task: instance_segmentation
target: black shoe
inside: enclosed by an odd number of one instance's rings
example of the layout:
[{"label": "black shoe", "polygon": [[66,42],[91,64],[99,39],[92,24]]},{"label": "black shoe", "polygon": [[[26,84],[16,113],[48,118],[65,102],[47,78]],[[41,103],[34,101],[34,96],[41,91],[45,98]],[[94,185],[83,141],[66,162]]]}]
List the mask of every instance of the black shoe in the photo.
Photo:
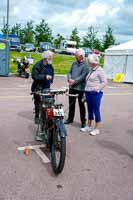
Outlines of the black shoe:
[{"label": "black shoe", "polygon": [[37,135],[36,134],[35,139],[37,141],[41,141],[39,142],[43,141],[43,138],[41,136]]},{"label": "black shoe", "polygon": [[73,123],[73,121],[68,119],[64,122],[64,124],[68,124]]},{"label": "black shoe", "polygon": [[35,116],[34,122],[36,123],[34,124],[39,124],[40,120],[38,119],[40,118]]},{"label": "black shoe", "polygon": [[81,128],[87,127],[86,126],[86,124],[81,124]]},{"label": "black shoe", "polygon": [[40,133],[37,133],[35,137],[36,141],[48,141],[48,137],[46,133],[42,132],[38,132]]}]

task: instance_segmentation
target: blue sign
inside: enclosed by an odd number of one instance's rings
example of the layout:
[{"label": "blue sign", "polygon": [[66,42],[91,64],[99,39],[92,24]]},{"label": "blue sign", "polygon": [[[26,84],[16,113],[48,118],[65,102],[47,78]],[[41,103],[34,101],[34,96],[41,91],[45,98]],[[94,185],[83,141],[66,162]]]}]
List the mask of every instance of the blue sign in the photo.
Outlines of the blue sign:
[{"label": "blue sign", "polygon": [[9,74],[9,41],[2,39],[0,39],[0,76],[8,76]]}]

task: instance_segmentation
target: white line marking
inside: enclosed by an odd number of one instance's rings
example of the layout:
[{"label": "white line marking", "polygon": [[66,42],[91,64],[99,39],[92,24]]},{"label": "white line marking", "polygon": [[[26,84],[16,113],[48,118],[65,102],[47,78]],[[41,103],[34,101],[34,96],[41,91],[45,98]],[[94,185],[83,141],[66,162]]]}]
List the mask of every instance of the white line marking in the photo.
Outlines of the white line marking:
[{"label": "white line marking", "polygon": [[21,88],[23,87],[19,88],[0,88],[0,90],[23,90],[29,88],[27,87],[23,88],[25,87]]},{"label": "white line marking", "polygon": [[18,87],[23,88],[29,86],[25,84],[22,85],[18,85]]},{"label": "white line marking", "polygon": [[[29,98],[32,99],[32,96],[30,95],[26,95],[28,96],[0,96],[0,100],[3,99],[8,99],[6,100],[11,99],[24,99],[22,100],[27,99]],[[133,95],[133,93],[104,93],[105,96],[122,96]]]},{"label": "white line marking", "polygon": [[35,151],[42,160],[44,163],[49,163],[50,161],[46,155],[39,149],[41,148],[36,148]]},{"label": "white line marking", "polygon": [[48,158],[40,149],[41,148],[45,147],[45,145],[43,144],[41,145],[30,145],[22,147],[18,147],[17,150],[22,151],[23,151],[27,148],[28,148],[35,151],[39,157],[40,157],[44,164],[45,163],[49,163],[50,161]]},{"label": "white line marking", "polygon": [[37,147],[38,148],[42,148],[46,146],[43,144],[39,145],[29,145],[21,147],[18,147],[17,150],[22,151],[26,148],[28,148],[32,150],[33,150]]},{"label": "white line marking", "polygon": [[0,96],[0,99],[12,99],[16,98],[14,99],[19,98],[30,98],[28,97],[32,98],[32,96],[31,95],[27,96],[29,95],[25,96],[26,95],[22,96],[18,96],[20,95],[16,96]]},{"label": "white line marking", "polygon": [[133,93],[104,93],[105,96],[122,96],[133,95]]},{"label": "white line marking", "polygon": [[[32,99],[32,96],[31,95],[27,96],[29,95],[25,96],[0,96],[0,99],[28,99],[28,98]],[[133,93],[104,93],[105,96],[122,96],[133,95]]]},{"label": "white line marking", "polygon": [[115,89],[119,87],[111,86],[107,86],[108,89]]}]

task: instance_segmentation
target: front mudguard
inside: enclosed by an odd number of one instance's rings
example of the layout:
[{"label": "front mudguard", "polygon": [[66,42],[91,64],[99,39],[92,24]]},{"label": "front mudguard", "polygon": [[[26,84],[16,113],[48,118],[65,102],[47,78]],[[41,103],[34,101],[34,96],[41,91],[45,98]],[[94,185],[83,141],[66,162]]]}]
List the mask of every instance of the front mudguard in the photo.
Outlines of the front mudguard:
[{"label": "front mudguard", "polygon": [[60,137],[66,137],[67,135],[67,133],[63,120],[59,120],[58,122],[57,120],[56,126],[60,135]]}]

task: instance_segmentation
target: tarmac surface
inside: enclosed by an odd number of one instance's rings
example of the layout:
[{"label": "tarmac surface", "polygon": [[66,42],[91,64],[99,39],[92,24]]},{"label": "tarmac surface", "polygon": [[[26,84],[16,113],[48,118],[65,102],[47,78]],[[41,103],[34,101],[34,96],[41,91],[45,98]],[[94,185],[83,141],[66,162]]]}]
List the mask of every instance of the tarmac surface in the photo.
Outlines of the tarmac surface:
[{"label": "tarmac surface", "polygon": [[[18,151],[17,148],[23,146],[31,144],[36,144],[34,138],[37,128],[33,121],[34,118],[32,96],[30,95],[31,79],[26,79],[15,77],[0,77],[0,200],[133,200],[133,85],[127,84],[115,84],[110,82],[106,88],[104,94],[102,101],[102,115],[101,134],[95,136],[91,136],[87,133],[80,132],[80,122],[78,106],[77,104],[74,124],[66,126],[68,134],[67,141],[67,153],[65,166],[63,171],[59,176],[55,176],[52,171],[50,163],[45,164],[34,151],[31,151],[29,156],[25,156],[22,152]],[[57,76],[54,83],[53,87],[59,88],[67,85],[65,77]],[[67,117],[68,109],[68,96],[60,96],[58,100],[64,104],[65,118]]]}]

